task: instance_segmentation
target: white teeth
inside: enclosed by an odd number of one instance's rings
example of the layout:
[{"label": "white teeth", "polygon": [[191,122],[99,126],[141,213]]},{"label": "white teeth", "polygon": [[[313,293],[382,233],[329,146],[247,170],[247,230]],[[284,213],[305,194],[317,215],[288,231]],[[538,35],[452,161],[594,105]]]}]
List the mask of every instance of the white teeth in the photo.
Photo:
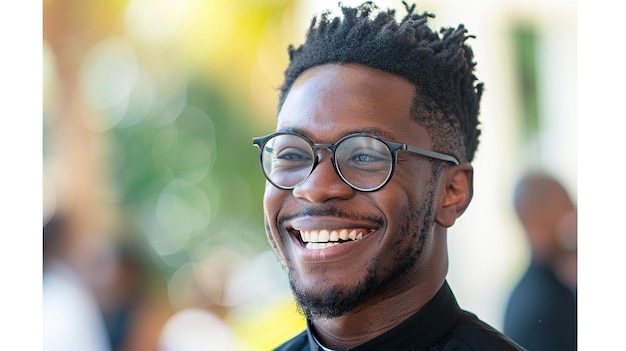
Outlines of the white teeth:
[{"label": "white teeth", "polygon": [[319,242],[328,242],[330,238],[330,235],[328,230],[322,230],[319,232],[319,236],[318,238]]},{"label": "white teeth", "polygon": [[319,232],[315,231],[309,233],[309,238],[310,242],[319,242]]},{"label": "white teeth", "polygon": [[339,238],[342,240],[348,240],[348,231],[346,229],[342,229],[339,234]]},{"label": "white teeth", "polygon": [[338,244],[340,240],[344,241],[349,240],[358,240],[363,238],[363,232],[359,230],[355,229],[350,230],[346,229],[334,230],[329,230],[323,229],[319,230],[306,231],[304,230],[300,231],[301,240],[305,243],[307,248],[312,249],[319,249],[329,247]]},{"label": "white teeth", "polygon": [[311,242],[306,244],[306,248],[309,249],[322,249],[336,245],[340,244],[337,242],[319,243],[315,243]]},{"label": "white teeth", "polygon": [[339,233],[336,231],[332,231],[330,234],[330,239],[329,237],[330,241],[331,241],[335,242],[339,240]]}]

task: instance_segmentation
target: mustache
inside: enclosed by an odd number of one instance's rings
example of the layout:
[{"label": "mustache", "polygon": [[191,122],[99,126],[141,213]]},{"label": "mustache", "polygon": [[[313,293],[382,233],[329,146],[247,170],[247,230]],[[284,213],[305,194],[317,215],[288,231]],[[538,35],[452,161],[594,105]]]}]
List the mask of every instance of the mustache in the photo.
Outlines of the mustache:
[{"label": "mustache", "polygon": [[352,211],[346,211],[335,206],[328,206],[323,208],[317,207],[309,207],[302,209],[302,210],[292,214],[287,214],[279,216],[277,220],[277,225],[282,226],[284,222],[300,217],[322,217],[329,216],[341,218],[354,219],[362,221],[367,221],[382,227],[384,221],[382,218]]}]

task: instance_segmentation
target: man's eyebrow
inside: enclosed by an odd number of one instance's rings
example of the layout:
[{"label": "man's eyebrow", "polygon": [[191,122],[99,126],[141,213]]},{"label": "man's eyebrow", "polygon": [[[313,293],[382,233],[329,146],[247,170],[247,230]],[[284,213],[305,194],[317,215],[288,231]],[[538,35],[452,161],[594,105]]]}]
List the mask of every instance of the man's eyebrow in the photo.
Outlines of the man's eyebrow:
[{"label": "man's eyebrow", "polygon": [[296,127],[286,127],[278,130],[275,132],[289,132],[299,134],[304,136],[306,135],[304,131],[300,128]]},{"label": "man's eyebrow", "polygon": [[[342,137],[344,137],[351,134],[362,133],[368,134],[393,141],[396,140],[395,136],[391,133],[387,131],[377,128],[371,127],[366,128],[362,128],[349,130],[343,133]],[[290,132],[302,135],[307,137],[307,133],[303,129],[296,127],[286,127],[276,131],[279,132]]]},{"label": "man's eyebrow", "polygon": [[356,129],[348,131],[345,135],[347,135],[357,133],[363,133],[368,134],[393,141],[396,139],[393,134],[388,131],[387,131],[377,128],[369,127],[371,128],[366,128]]}]

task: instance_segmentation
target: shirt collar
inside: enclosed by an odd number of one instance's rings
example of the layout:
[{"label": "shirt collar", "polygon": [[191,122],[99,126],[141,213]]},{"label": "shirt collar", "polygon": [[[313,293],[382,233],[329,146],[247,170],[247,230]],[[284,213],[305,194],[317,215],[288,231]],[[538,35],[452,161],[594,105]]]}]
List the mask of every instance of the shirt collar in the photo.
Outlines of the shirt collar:
[{"label": "shirt collar", "polygon": [[315,343],[315,345],[317,348],[318,349],[311,348],[312,350],[329,351],[345,351],[343,350],[335,350],[327,348],[320,343],[312,332],[310,332],[310,326],[307,320],[307,325],[309,332],[308,331],[309,338],[312,338]]},{"label": "shirt collar", "polygon": [[[425,350],[434,345],[448,334],[460,320],[462,313],[452,292],[447,282],[444,283],[440,289],[431,300],[412,316],[405,321],[381,335],[358,346],[348,349],[351,351],[371,351],[385,349],[402,349],[403,346],[410,345],[421,345]],[[321,351],[326,351],[317,341],[312,332],[312,326],[307,319],[307,331],[310,350]]]}]

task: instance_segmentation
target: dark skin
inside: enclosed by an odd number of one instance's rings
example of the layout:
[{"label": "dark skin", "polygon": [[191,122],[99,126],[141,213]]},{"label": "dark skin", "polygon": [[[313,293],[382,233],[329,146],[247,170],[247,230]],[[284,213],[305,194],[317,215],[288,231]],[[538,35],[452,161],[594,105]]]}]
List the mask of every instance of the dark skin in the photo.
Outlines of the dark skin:
[{"label": "dark skin", "polygon": [[[411,316],[432,298],[444,282],[448,267],[446,231],[465,210],[472,197],[472,167],[468,162],[455,166],[449,163],[437,179],[433,179],[430,160],[400,150],[394,175],[386,186],[376,192],[359,192],[346,185],[332,168],[328,150],[321,150],[321,161],[308,179],[292,190],[281,190],[267,183],[264,200],[265,217],[268,239],[295,288],[309,296],[320,297],[331,289],[336,296],[348,296],[358,290],[358,286],[369,278],[375,282],[368,289],[363,301],[339,316],[329,317],[312,311],[312,323],[317,338],[328,348],[346,348],[360,344],[383,333]],[[432,150],[432,141],[426,129],[410,119],[410,108],[417,93],[414,85],[404,78],[359,64],[326,64],[306,70],[294,83],[278,115],[277,130],[295,130],[317,143],[333,143],[349,133],[366,132],[394,141]],[[364,233],[363,238],[322,249],[306,249],[300,241],[300,231],[356,229]]]}]

